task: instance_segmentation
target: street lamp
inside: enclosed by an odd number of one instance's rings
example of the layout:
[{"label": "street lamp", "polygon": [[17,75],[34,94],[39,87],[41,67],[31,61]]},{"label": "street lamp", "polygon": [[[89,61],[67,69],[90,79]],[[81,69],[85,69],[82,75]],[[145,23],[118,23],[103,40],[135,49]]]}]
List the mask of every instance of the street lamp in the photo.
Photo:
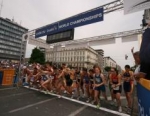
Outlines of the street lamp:
[{"label": "street lamp", "polygon": [[52,62],[53,65],[54,53],[54,46],[53,45],[49,47],[51,48],[49,49],[52,49],[52,55],[53,53]]},{"label": "street lamp", "polygon": [[65,47],[65,44],[62,44],[61,47],[65,49],[66,45]]}]

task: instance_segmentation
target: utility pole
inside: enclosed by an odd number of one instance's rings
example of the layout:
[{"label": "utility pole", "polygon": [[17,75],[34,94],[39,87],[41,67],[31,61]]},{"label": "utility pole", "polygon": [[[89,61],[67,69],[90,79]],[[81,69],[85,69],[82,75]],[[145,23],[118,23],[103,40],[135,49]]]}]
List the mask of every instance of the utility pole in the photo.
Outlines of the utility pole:
[{"label": "utility pole", "polygon": [[3,0],[2,1],[0,7],[0,18],[1,16],[3,4]]}]

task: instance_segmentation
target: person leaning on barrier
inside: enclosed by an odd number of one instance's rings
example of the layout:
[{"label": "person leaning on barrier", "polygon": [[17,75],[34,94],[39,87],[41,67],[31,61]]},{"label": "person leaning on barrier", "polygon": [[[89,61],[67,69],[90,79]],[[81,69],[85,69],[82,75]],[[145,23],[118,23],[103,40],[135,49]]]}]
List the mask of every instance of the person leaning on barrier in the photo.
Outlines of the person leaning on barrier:
[{"label": "person leaning on barrier", "polygon": [[146,19],[146,21],[147,29],[146,27],[144,34],[143,32],[143,36],[140,50],[140,62],[141,60],[140,72],[141,72],[144,74],[142,75],[143,77],[145,72],[145,78],[149,80],[150,80],[150,17]]},{"label": "person leaning on barrier", "polygon": [[134,81],[134,84],[137,85],[136,80],[137,81],[138,81],[142,78],[145,78],[145,73],[141,72],[140,71],[140,63],[141,65],[140,56],[140,52],[139,51],[135,52],[134,51],[134,46],[131,50],[133,57],[135,61],[136,67],[134,73],[134,78],[136,81]]}]

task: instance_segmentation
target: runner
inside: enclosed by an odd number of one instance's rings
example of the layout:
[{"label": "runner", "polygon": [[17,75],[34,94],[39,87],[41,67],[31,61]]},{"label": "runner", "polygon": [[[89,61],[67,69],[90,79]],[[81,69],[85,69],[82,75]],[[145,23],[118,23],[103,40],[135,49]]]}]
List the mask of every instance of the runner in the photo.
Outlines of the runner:
[{"label": "runner", "polygon": [[[140,56],[140,52],[139,51],[135,52],[134,51],[134,46],[131,50],[133,57],[135,61],[136,67],[134,74],[134,77],[137,82],[138,80],[139,82],[140,78],[144,78],[145,77],[145,73],[140,72],[140,63],[141,65]],[[136,82],[134,82],[135,84],[136,86]]]},{"label": "runner", "polygon": [[85,96],[84,84],[84,80],[83,76],[84,78],[83,74],[84,76],[83,71],[82,69],[80,72],[81,77],[80,84],[80,89],[82,92],[82,98],[86,97]]},{"label": "runner", "polygon": [[77,90],[77,82],[76,84],[77,81],[75,75],[75,71],[76,70],[72,69],[70,71],[70,77],[73,82],[71,87],[72,91],[72,95],[73,93],[72,98],[76,97],[75,96],[75,94]]},{"label": "runner", "polygon": [[92,69],[90,69],[89,72],[90,86],[89,84],[90,88],[89,86],[90,97],[89,101],[86,102],[89,102],[91,101],[94,100],[94,90],[93,89],[94,79],[93,74],[94,76],[94,70]]},{"label": "runner", "polygon": [[105,80],[104,76],[101,72],[101,70],[99,66],[95,66],[94,68],[95,68],[94,83],[94,88],[93,86],[94,92],[94,101],[92,103],[93,105],[96,101],[97,105],[97,108],[101,107],[100,106],[100,99],[99,98],[101,90],[103,92],[105,92],[105,88],[104,83],[105,85]]},{"label": "runner", "polygon": [[75,75],[76,79],[77,87],[77,100],[81,99],[80,98],[80,89],[82,85],[83,87],[83,81],[81,79],[81,75],[80,70],[76,69]]},{"label": "runner", "polygon": [[64,84],[63,85],[65,89],[71,96],[72,98],[72,88],[71,87],[73,82],[71,78],[70,77],[71,74],[69,73],[71,73],[69,68],[64,68],[62,72],[58,77],[59,78],[65,77],[64,78]]},{"label": "runner", "polygon": [[111,71],[112,70],[108,71],[108,76],[109,84],[109,88],[111,95],[111,101],[112,99],[111,105],[114,105],[115,103],[115,99],[113,91],[113,88],[111,86]]},{"label": "runner", "polygon": [[57,88],[56,89],[58,96],[59,94],[58,98],[61,98],[62,97],[61,92],[62,88],[65,88],[65,84],[63,74],[62,76],[63,70],[62,66],[58,71],[58,74],[57,79],[58,77],[57,84]]},{"label": "runner", "polygon": [[115,68],[111,68],[110,81],[111,86],[113,90],[114,99],[115,97],[118,105],[118,111],[121,112],[122,112],[121,101],[120,97],[121,95],[121,75],[119,75],[117,69]]},{"label": "runner", "polygon": [[30,83],[32,75],[31,71],[26,67],[28,66],[23,66],[23,73],[22,73],[24,77],[27,77],[27,81],[29,85],[30,88]]},{"label": "runner", "polygon": [[37,67],[39,71],[38,76],[40,76],[41,80],[40,83],[42,87],[45,91],[45,94],[49,94],[48,93],[50,89],[50,79],[51,81],[50,76],[50,72],[48,71],[47,70],[46,66],[42,66],[41,68]]},{"label": "runner", "polygon": [[90,96],[89,87],[90,81],[89,76],[87,70],[87,68],[83,68],[82,71],[83,71],[82,74],[83,72],[82,78],[83,76],[83,81],[84,85],[83,85],[85,88],[88,99],[86,102],[89,102],[90,100]]},{"label": "runner", "polygon": [[126,65],[125,68],[125,72],[123,72],[123,82],[124,80],[123,84],[124,90],[126,97],[126,98],[128,105],[127,113],[130,113],[131,112],[132,102],[131,95],[132,89],[131,80],[133,80],[133,74],[130,70],[130,66],[128,65]]}]

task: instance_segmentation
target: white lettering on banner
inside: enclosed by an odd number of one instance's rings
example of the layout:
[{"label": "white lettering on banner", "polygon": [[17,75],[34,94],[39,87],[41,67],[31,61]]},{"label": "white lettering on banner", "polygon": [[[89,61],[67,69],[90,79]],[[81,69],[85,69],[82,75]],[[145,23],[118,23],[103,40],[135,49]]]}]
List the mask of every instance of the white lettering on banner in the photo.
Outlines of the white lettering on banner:
[{"label": "white lettering on banner", "polygon": [[95,15],[87,17],[86,17],[82,19],[77,20],[72,22],[59,25],[59,29],[65,28],[71,25],[74,25],[79,23],[88,21],[94,19],[101,17],[102,17],[102,13],[100,13]]},{"label": "white lettering on banner", "polygon": [[138,99],[139,112],[139,116],[150,116],[150,107],[149,110],[148,114],[145,114],[145,110],[143,106],[141,105],[141,101],[142,100]]},{"label": "white lettering on banner", "polygon": [[63,24],[58,27],[60,28],[64,28],[69,26],[69,23],[65,24]]},{"label": "white lettering on banner", "polygon": [[39,35],[44,34],[47,32],[45,31],[44,30],[39,32],[35,35]]}]

